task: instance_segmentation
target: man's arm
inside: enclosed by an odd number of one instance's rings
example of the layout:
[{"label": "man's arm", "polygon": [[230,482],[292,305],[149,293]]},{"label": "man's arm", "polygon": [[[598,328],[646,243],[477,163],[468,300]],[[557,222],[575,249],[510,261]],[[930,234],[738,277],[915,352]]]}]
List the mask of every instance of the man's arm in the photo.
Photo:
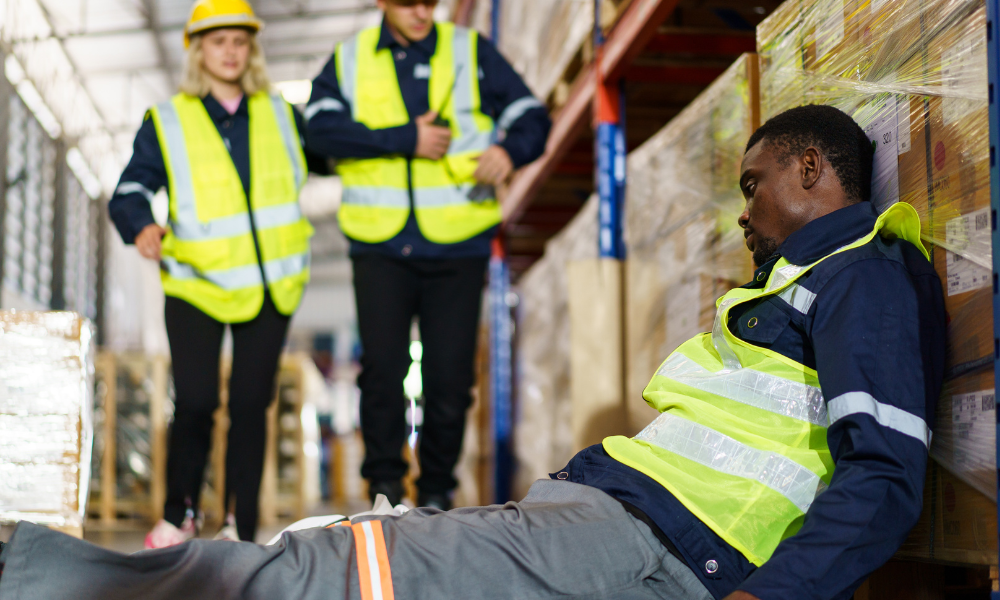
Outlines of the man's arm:
[{"label": "man's arm", "polygon": [[882,260],[866,260],[847,266],[819,291],[806,323],[815,353],[816,367],[830,416],[827,438],[836,467],[830,487],[813,501],[800,532],[780,544],[771,559],[747,579],[740,589],[762,600],[805,598],[820,600],[845,600],[875,570],[894,554],[920,516],[934,401],[940,389],[943,370],[944,314],[940,283],[927,266],[922,275],[910,275],[902,265]]},{"label": "man's arm", "polygon": [[494,46],[480,35],[478,45],[478,53],[481,70],[480,91],[483,111],[495,119],[498,136],[498,145],[504,149],[509,156],[514,169],[519,168],[537,159],[543,154],[551,125],[551,121],[543,103],[536,99],[520,77]]},{"label": "man's arm", "polygon": [[306,146],[305,140],[306,126],[306,122],[304,117],[295,106],[292,106],[292,112],[294,117],[296,128],[299,133],[299,142],[302,147],[305,158],[308,171],[320,175],[331,175],[326,158],[314,152]]},{"label": "man's arm", "polygon": [[361,123],[354,121],[350,104],[342,95],[336,75],[336,55],[333,55],[313,82],[311,97],[304,114],[307,124],[305,129],[307,146],[315,153],[330,158],[376,158],[388,155],[400,155],[411,156],[415,154],[418,141],[418,126],[414,121],[401,126],[381,129],[372,129]]},{"label": "man's arm", "polygon": [[121,177],[118,185],[108,205],[109,215],[125,244],[135,243],[136,237],[148,226],[156,224],[150,203],[156,191],[167,185],[167,176],[153,120],[147,117],[141,126],[134,141],[133,154]]}]

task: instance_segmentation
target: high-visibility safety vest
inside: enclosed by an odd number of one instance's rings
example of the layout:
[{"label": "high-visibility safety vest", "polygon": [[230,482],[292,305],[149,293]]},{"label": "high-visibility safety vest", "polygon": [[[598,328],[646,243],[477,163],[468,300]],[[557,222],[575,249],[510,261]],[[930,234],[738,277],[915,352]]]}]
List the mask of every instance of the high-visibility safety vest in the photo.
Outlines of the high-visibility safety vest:
[{"label": "high-visibility safety vest", "polygon": [[[231,323],[248,321],[258,316],[264,297],[261,263],[273,304],[281,314],[291,315],[298,306],[309,275],[309,239],[314,231],[301,212],[297,199],[306,176],[306,165],[291,107],[279,96],[261,92],[249,97],[250,191],[249,205],[238,173],[225,145],[201,99],[183,93],[151,109],[168,177],[170,202],[167,232],[162,244],[161,278],[165,294],[187,301],[218,321]],[[252,229],[256,228],[260,252],[259,264]]]},{"label": "high-visibility safety vest", "polygon": [[[437,161],[399,156],[338,161],[337,171],[342,180],[344,190],[338,216],[341,228],[348,237],[362,242],[377,243],[389,240],[405,227],[412,201],[418,226],[427,240],[442,244],[456,243],[470,238],[500,223],[501,211],[496,199],[472,202],[466,196],[475,183],[476,158],[494,142],[495,121],[481,111],[476,32],[450,23],[436,23],[437,45],[430,63],[429,106],[450,122],[452,141],[444,159]],[[373,129],[401,126],[410,122],[398,81],[392,52],[388,47],[378,51],[380,27],[365,30],[336,48],[337,76],[341,91],[352,107],[353,119]]]},{"label": "high-visibility safety vest", "polygon": [[[798,531],[812,502],[829,484],[835,469],[825,434],[831,420],[816,371],[776,352],[752,344],[733,335],[728,325],[730,311],[738,305],[776,295],[806,313],[815,295],[795,282],[830,256],[865,245],[877,235],[905,239],[928,255],[920,240],[920,221],[913,207],[899,202],[879,217],[872,232],[807,266],[793,265],[779,258],[763,289],[733,289],[718,300],[713,332],[700,334],[680,346],[663,362],[642,394],[646,402],[662,413],[634,438],[608,437],[602,443],[611,457],[651,477],[666,488],[711,529],[758,567],[769,559],[780,542]],[[923,425],[924,444],[929,443],[929,433]]]}]

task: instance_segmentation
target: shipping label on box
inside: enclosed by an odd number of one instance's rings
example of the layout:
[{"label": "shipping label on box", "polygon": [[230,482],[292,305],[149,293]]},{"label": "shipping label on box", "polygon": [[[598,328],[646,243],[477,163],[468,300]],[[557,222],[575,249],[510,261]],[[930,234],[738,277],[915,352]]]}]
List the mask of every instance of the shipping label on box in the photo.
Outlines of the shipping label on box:
[{"label": "shipping label on box", "polygon": [[995,391],[990,389],[952,396],[952,432],[954,446],[953,469],[977,468],[984,463],[992,462],[993,454],[991,441],[995,438]]},{"label": "shipping label on box", "polygon": [[[863,124],[868,123],[864,128],[867,137],[872,143],[874,154],[871,194],[871,200],[877,211],[882,212],[899,200],[899,178],[898,157],[901,151],[898,144],[899,130],[899,120],[896,94],[886,94],[863,106],[855,114],[855,120]],[[906,135],[906,142],[909,146],[909,131],[907,126]]]},{"label": "shipping label on box", "polygon": [[990,208],[984,208],[950,220],[946,223],[946,243],[949,248],[953,248],[959,252],[948,250],[946,255],[947,275],[947,287],[949,296],[987,287],[992,278],[992,269],[983,266],[980,262],[992,263],[991,251]]},{"label": "shipping label on box", "polygon": [[942,98],[942,110],[943,124],[947,126],[959,122],[982,106],[982,100],[968,98],[971,92],[968,88],[981,80],[986,70],[986,52],[985,39],[975,36],[957,39],[941,56],[941,79],[948,94]]}]

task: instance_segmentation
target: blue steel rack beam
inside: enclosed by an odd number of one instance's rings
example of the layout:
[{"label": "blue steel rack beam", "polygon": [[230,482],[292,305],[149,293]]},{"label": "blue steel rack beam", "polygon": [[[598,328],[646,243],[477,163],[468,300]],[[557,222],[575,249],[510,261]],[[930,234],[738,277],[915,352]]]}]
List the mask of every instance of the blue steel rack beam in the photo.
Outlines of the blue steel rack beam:
[{"label": "blue steel rack beam", "polygon": [[[504,253],[502,240],[499,236],[494,242],[489,267],[490,344],[491,405],[494,443],[494,502],[501,504],[511,500],[513,465],[512,438],[513,408],[512,396],[513,378],[512,351],[512,326],[511,311],[508,301],[510,290],[510,272]],[[495,44],[499,44],[501,0],[493,0],[491,10],[491,38]]]},{"label": "blue steel rack beam", "polygon": [[[1000,23],[1000,0],[987,0],[988,99],[989,103],[990,157],[990,177],[992,236],[993,294],[994,336],[994,358],[995,380],[1000,380],[1000,320],[996,317],[1000,316],[1000,277],[997,272],[1000,265],[1000,229],[998,229],[998,211],[1000,211],[1000,166],[998,166],[998,151],[1000,151],[1000,104],[996,95],[1000,92],[1000,32],[997,28]],[[992,600],[1000,600],[1000,591],[992,591]],[[996,447],[997,465],[1000,465],[1000,445]],[[1000,420],[997,424],[998,441],[1000,439]],[[1000,403],[999,401],[996,414],[1000,415]],[[998,477],[998,491],[1000,491],[1000,477]]]}]

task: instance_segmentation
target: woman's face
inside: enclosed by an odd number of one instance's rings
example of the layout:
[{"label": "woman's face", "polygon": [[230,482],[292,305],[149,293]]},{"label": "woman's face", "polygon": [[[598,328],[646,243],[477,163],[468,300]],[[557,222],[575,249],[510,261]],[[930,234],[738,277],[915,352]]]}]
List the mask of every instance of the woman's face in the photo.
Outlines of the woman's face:
[{"label": "woman's face", "polygon": [[209,31],[203,34],[202,46],[203,56],[203,66],[210,76],[227,83],[238,83],[240,79],[247,70],[251,46],[251,33],[245,29],[239,28],[222,28]]}]

